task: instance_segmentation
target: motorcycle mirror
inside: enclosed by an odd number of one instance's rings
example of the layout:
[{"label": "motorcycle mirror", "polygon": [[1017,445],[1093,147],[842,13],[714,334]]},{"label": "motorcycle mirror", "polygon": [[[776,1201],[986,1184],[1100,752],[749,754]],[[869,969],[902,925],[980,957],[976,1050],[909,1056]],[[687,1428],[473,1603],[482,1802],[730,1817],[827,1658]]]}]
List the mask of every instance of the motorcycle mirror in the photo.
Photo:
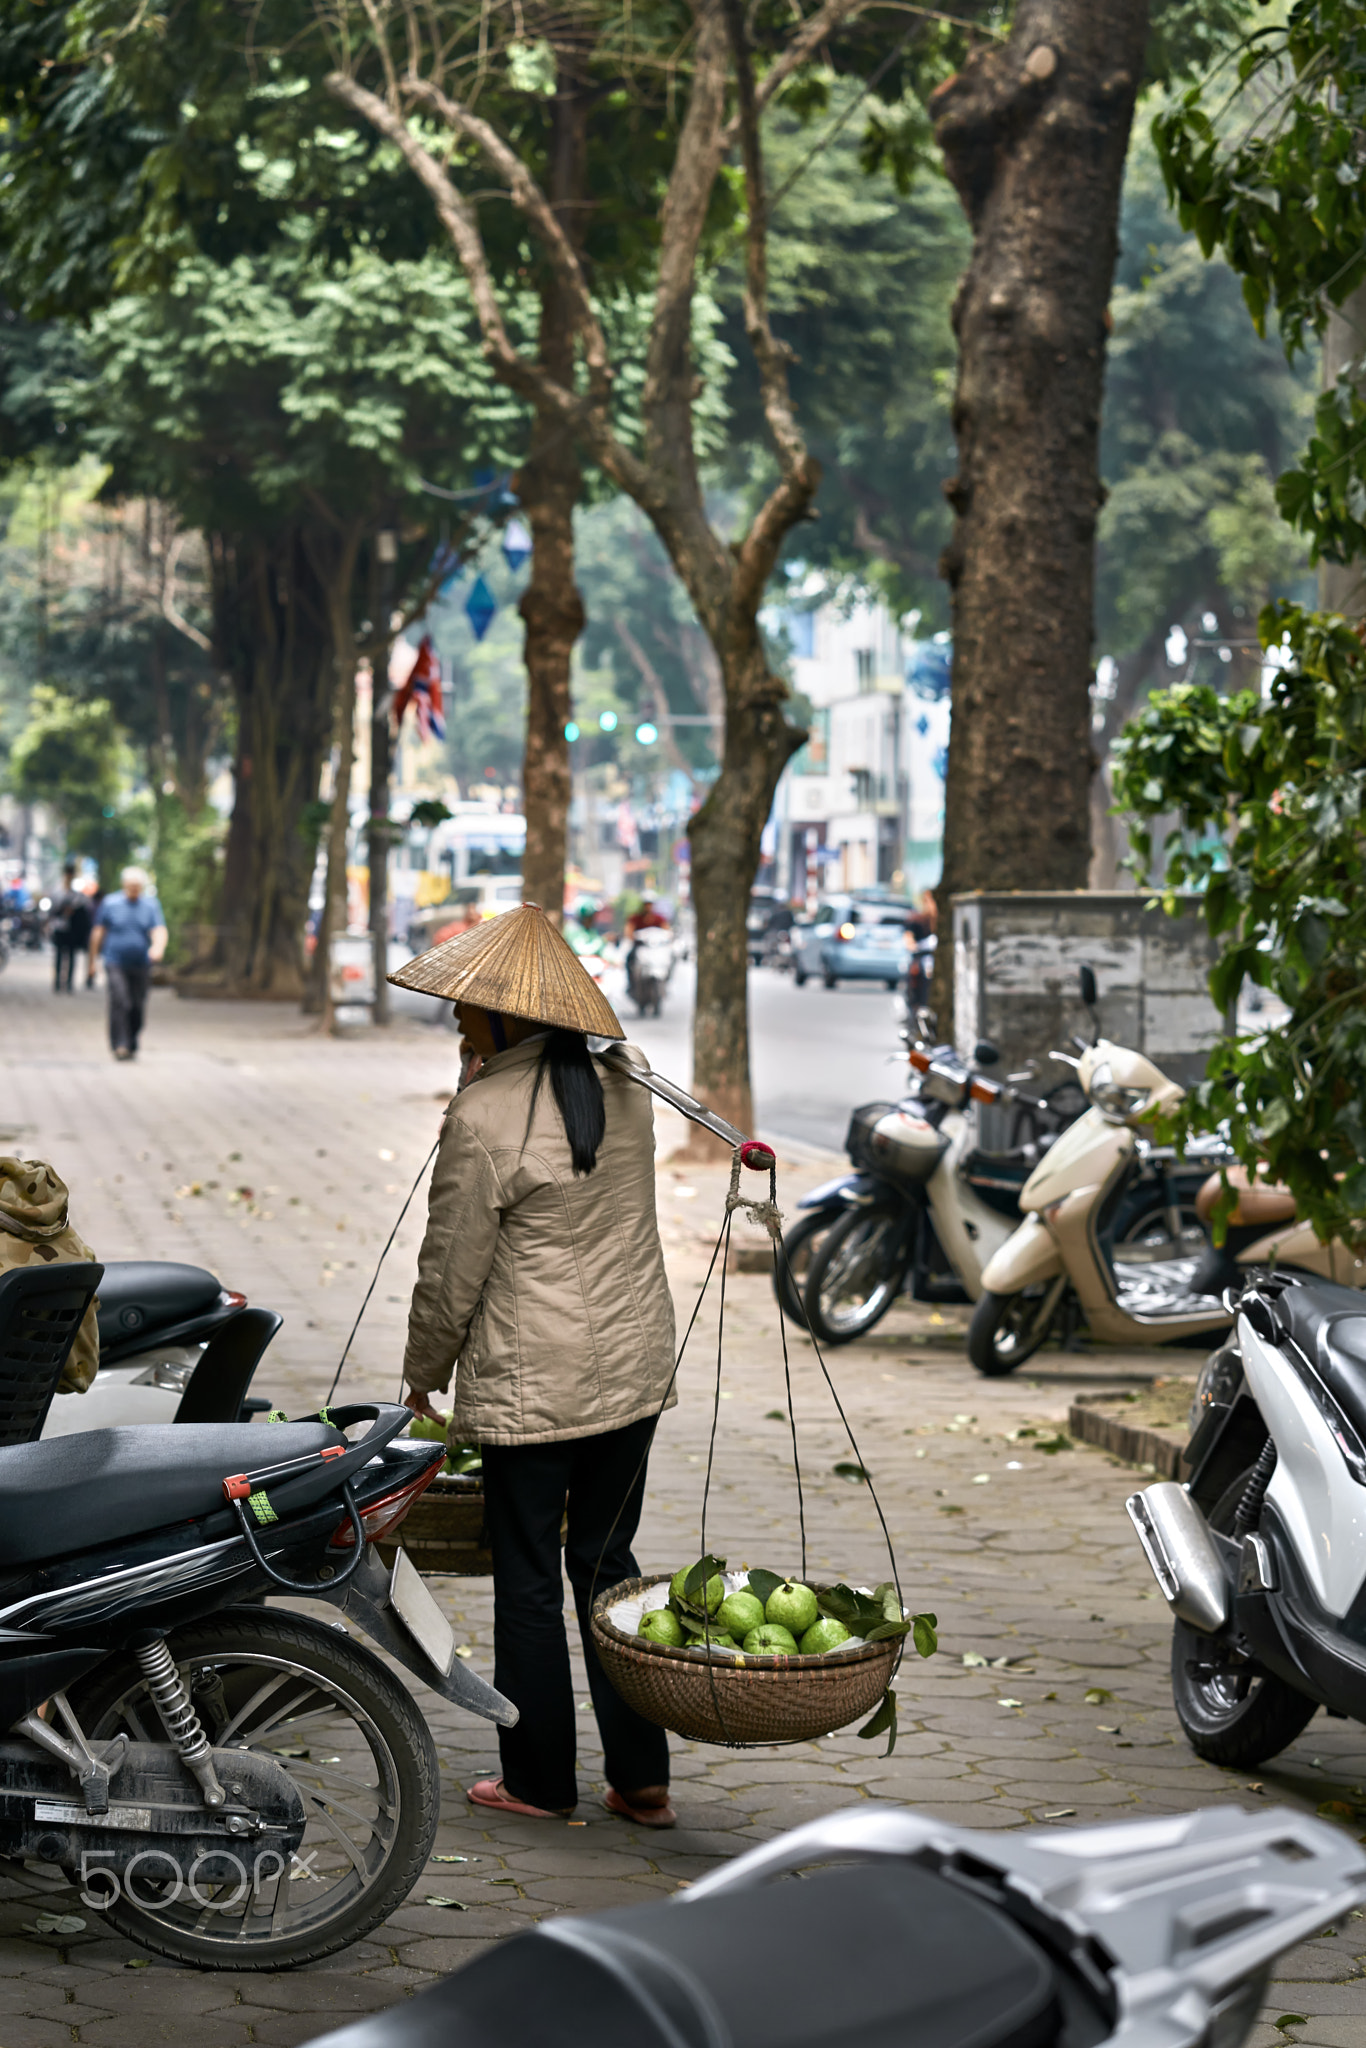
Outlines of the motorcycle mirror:
[{"label": "motorcycle mirror", "polygon": [[974,1048],[973,1057],[974,1064],[980,1067],[988,1067],[998,1064],[1000,1060],[999,1048],[989,1040],[983,1039],[977,1042]]},{"label": "motorcycle mirror", "polygon": [[930,1008],[922,1006],[915,1010],[915,1022],[918,1034],[923,1041],[934,1044],[937,1034],[937,1014]]},{"label": "motorcycle mirror", "polygon": [[1081,964],[1078,977],[1081,1003],[1089,1010],[1094,1010],[1098,1002],[1098,991],[1096,979],[1093,969],[1088,964]]}]

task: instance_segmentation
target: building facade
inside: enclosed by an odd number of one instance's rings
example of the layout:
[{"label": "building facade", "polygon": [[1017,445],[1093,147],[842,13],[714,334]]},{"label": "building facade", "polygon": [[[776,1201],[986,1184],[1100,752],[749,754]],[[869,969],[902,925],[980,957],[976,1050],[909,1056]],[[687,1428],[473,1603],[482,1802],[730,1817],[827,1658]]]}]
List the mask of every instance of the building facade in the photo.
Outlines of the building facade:
[{"label": "building facade", "polygon": [[775,800],[771,834],[776,886],[791,899],[813,905],[818,895],[881,885],[914,896],[937,883],[941,865],[944,792],[949,720],[947,635],[919,643],[901,629],[883,604],[861,603],[846,611],[829,603],[809,612],[783,615],[791,644],[793,685],[812,705],[809,739],[784,772]]}]

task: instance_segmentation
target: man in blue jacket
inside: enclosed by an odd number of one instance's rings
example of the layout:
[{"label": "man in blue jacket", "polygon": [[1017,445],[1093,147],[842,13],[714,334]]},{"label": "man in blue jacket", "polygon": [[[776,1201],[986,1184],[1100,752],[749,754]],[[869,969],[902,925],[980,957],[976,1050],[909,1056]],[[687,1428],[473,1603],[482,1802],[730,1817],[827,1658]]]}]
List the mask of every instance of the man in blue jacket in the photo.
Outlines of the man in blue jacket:
[{"label": "man in blue jacket", "polygon": [[127,867],[121,874],[121,893],[105,896],[97,913],[90,943],[90,973],[93,978],[98,960],[104,959],[108,996],[110,1043],[116,1061],[135,1059],[147,1002],[151,965],[162,959],[168,938],[163,912],[155,894],[149,892],[149,878],[141,868]]}]

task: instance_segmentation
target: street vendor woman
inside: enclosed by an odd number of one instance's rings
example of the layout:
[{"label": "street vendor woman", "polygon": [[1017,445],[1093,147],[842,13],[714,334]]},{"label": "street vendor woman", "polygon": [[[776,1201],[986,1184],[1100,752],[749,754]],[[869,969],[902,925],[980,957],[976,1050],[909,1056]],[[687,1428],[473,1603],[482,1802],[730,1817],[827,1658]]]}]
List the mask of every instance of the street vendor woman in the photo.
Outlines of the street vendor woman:
[{"label": "street vendor woman", "polygon": [[502,1776],[472,1784],[466,1795],[477,1806],[539,1817],[567,1815],[576,1806],[576,1715],[564,1618],[560,1526],[567,1515],[563,1563],[573,1589],[593,1705],[603,1743],[608,1810],[650,1826],[673,1826],[666,1735],[620,1699],[599,1665],[589,1628],[592,1595],[638,1573],[631,1547],[641,1511],[649,1447],[660,1409],[673,1398],[674,1319],[656,1218],[652,1102],[645,1090],[591,1057],[585,1035],[624,1039],[618,1019],[560,934],[538,907],[527,903],[424,953],[390,978],[399,985],[455,1000],[456,1019],[479,1066],[447,1111],[434,1171],[404,1363],[410,1409],[436,1419],[431,1396],[456,1377],[450,1439],[481,1444],[486,1523],[493,1558],[495,1686],[519,1708],[519,1724],[499,1732]]}]

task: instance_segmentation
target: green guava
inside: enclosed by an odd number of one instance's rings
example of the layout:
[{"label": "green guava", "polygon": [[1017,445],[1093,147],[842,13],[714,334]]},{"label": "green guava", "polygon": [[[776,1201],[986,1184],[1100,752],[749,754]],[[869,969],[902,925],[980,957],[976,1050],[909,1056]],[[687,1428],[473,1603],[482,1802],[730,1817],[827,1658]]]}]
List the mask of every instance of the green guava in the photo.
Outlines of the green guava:
[{"label": "green guava", "polygon": [[741,1590],[727,1596],[718,1611],[717,1620],[739,1641],[752,1630],[762,1625],[766,1618],[763,1604],[751,1593]]},{"label": "green guava", "polygon": [[671,1582],[671,1591],[675,1599],[697,1608],[704,1608],[707,1613],[715,1613],[726,1597],[723,1579],[718,1575],[712,1575],[707,1581],[704,1591],[690,1595],[685,1590],[686,1581],[693,1567],[689,1566],[676,1571]]},{"label": "green guava", "polygon": [[851,1632],[838,1620],[828,1617],[820,1617],[801,1635],[799,1647],[802,1655],[819,1655],[835,1649],[851,1640]]},{"label": "green guava", "polygon": [[751,1630],[743,1639],[743,1649],[748,1655],[792,1655],[797,1653],[797,1643],[791,1631],[780,1624],[766,1623]]},{"label": "green guava", "polygon": [[679,1647],[685,1643],[685,1633],[677,1616],[668,1608],[651,1611],[643,1617],[638,1630],[639,1635],[649,1641],[666,1646]]},{"label": "green guava", "polygon": [[770,1595],[765,1607],[765,1617],[768,1622],[785,1628],[795,1637],[799,1637],[815,1623],[818,1613],[817,1598],[809,1587],[799,1582],[786,1581]]},{"label": "green guava", "polygon": [[452,1417],[448,1414],[441,1417],[439,1422],[420,1415],[414,1415],[408,1427],[408,1434],[411,1439],[428,1441],[445,1442],[449,1425]]}]

